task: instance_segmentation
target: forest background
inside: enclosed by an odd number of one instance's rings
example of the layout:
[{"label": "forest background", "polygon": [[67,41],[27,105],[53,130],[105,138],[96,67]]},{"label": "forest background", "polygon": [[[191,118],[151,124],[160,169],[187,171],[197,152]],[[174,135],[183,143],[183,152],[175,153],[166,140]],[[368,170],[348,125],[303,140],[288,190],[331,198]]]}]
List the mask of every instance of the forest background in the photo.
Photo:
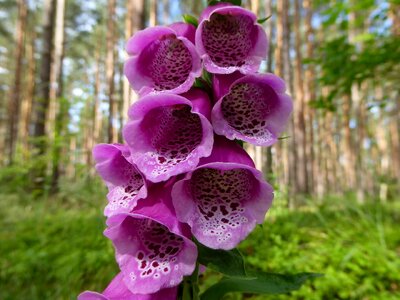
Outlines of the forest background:
[{"label": "forest background", "polygon": [[[293,272],[310,271],[326,274],[291,295],[271,296],[230,295],[226,299],[400,299],[400,235],[397,230],[400,218],[400,2],[396,0],[350,0],[342,1],[320,0],[246,0],[242,4],[262,18],[271,17],[263,23],[270,39],[270,53],[262,65],[262,72],[272,72],[284,78],[294,102],[294,112],[287,130],[276,145],[268,148],[245,146],[259,168],[275,188],[275,201],[263,226],[256,229],[249,239],[240,246],[250,266],[272,272]],[[124,43],[135,32],[148,26],[163,25],[182,20],[182,14],[199,15],[207,1],[145,0],[108,0],[90,1],[68,0],[0,0],[0,299],[73,299],[84,289],[102,290],[117,271],[111,245],[101,234],[105,226],[102,211],[106,201],[106,191],[95,174],[91,149],[96,143],[121,142],[120,129],[127,120],[127,108],[137,99],[123,75]],[[203,289],[219,278],[217,274],[207,272],[202,280]]]}]

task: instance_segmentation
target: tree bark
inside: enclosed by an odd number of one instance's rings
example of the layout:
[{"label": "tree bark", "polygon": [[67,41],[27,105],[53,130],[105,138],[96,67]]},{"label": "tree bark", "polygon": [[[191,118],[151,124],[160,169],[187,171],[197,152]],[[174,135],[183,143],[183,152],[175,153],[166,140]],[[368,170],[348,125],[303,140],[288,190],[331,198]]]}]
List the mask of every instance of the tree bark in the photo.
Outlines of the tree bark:
[{"label": "tree bark", "polygon": [[389,127],[391,142],[391,154],[393,162],[392,167],[392,173],[394,177],[397,184],[397,192],[400,193],[400,122],[399,118],[400,114],[400,96],[398,92],[393,92],[394,100],[394,106],[390,118],[390,129]]},{"label": "tree bark", "polygon": [[[51,192],[55,194],[58,190],[58,183],[60,175],[60,167],[61,147],[59,139],[65,122],[65,118],[68,114],[65,101],[61,99],[63,91],[62,90],[62,74],[63,68],[62,68],[64,53],[64,37],[65,5],[65,0],[57,0],[54,41],[54,48],[53,61],[51,66],[50,81],[50,90],[49,95],[50,101],[47,126],[47,131],[52,152],[51,179]],[[59,102],[63,102],[61,106]]]},{"label": "tree bark", "polygon": [[43,34],[42,38],[43,48],[41,56],[40,83],[38,87],[39,93],[39,99],[34,104],[34,115],[33,138],[34,155],[37,157],[36,164],[32,173],[32,182],[35,189],[40,190],[43,188],[46,174],[46,168],[47,166],[42,156],[45,154],[47,146],[46,135],[46,117],[48,113],[50,101],[50,78],[52,58],[54,34],[55,20],[56,0],[46,0],[44,6],[44,11]]},{"label": "tree bark", "polygon": [[18,11],[18,15],[16,33],[15,60],[15,64],[14,81],[9,100],[8,111],[8,138],[7,142],[8,154],[8,163],[9,165],[13,164],[14,155],[15,151],[15,146],[17,141],[18,131],[19,114],[21,98],[22,69],[24,50],[24,44],[25,30],[27,19],[27,6],[25,0],[17,0]]},{"label": "tree bark", "polygon": [[21,105],[20,116],[19,134],[19,139],[21,142],[21,146],[23,151],[22,156],[23,159],[28,159],[30,152],[28,139],[29,135],[31,121],[32,107],[34,101],[35,89],[35,75],[36,69],[35,48],[35,43],[36,35],[35,31],[31,31],[29,39],[29,43],[27,45],[27,59],[28,63],[26,91]]},{"label": "tree bark", "polygon": [[[285,5],[286,1],[277,1],[276,27],[276,32],[275,61],[275,72],[277,76],[283,78],[285,69],[284,64],[284,56],[285,30],[286,18],[285,18],[287,9]],[[277,174],[278,185],[282,187],[288,186],[289,182],[288,177],[288,162],[287,157],[285,154],[285,147],[284,143],[287,141],[278,141],[275,146],[276,152],[275,167],[276,165],[275,171]]]},{"label": "tree bark", "polygon": [[[126,0],[126,7],[125,30],[125,39],[126,41],[132,36],[139,30],[143,28],[143,21],[144,17],[143,14],[143,10],[144,0]],[[137,100],[137,96],[132,90],[126,77],[124,75],[123,80],[123,102],[121,115],[122,117],[122,123],[125,124],[128,118],[127,112],[129,107],[133,102]]]},{"label": "tree bark", "polygon": [[157,0],[149,0],[149,27],[154,26],[158,24],[157,19]]},{"label": "tree bark", "polygon": [[307,168],[308,160],[306,154],[306,149],[307,145],[306,140],[306,135],[305,118],[304,116],[305,110],[303,73],[302,62],[302,51],[301,46],[302,44],[301,27],[300,17],[301,13],[299,0],[295,0],[294,28],[295,40],[295,50],[296,54],[295,67],[295,93],[294,114],[295,134],[297,145],[296,147],[297,151],[297,160],[298,168],[296,173],[299,191],[297,192],[308,193],[308,175]]},{"label": "tree bark", "polygon": [[107,46],[106,69],[106,78],[108,86],[109,109],[108,124],[108,143],[116,143],[118,138],[115,128],[114,123],[116,119],[116,110],[115,95],[114,70],[115,52],[114,47],[116,31],[115,28],[115,18],[116,0],[108,0],[108,8],[107,31]]},{"label": "tree bark", "polygon": [[[352,158],[350,168],[354,168],[354,185],[351,187],[356,189],[358,203],[364,203],[364,192],[363,185],[364,175],[362,170],[363,168],[363,151],[364,123],[363,119],[364,115],[363,111],[364,109],[362,101],[362,92],[358,83],[353,83],[351,87],[350,95],[353,107],[355,112],[354,117],[356,121],[356,130],[353,132],[355,136],[352,138],[354,142],[351,144]],[[349,14],[349,27],[348,38],[349,42],[355,46],[357,50],[360,50],[360,43],[356,41],[356,36],[360,33],[360,29],[357,25],[357,15],[355,11],[351,11]],[[354,0],[349,2],[354,4]]]},{"label": "tree bark", "polygon": [[[316,166],[314,148],[314,133],[313,120],[315,115],[314,111],[309,105],[311,101],[315,100],[316,96],[315,91],[315,86],[314,82],[315,74],[314,66],[312,64],[308,64],[304,76],[304,112],[306,128],[306,150],[307,163],[308,191],[313,194],[316,181],[314,181],[315,176]],[[314,54],[314,31],[312,25],[313,12],[311,0],[303,0],[303,7],[306,13],[305,22],[306,46],[306,58],[312,58]]]},{"label": "tree bark", "polygon": [[[393,160],[392,169],[392,173],[397,183],[397,193],[400,193],[400,119],[400,95],[398,91],[393,91],[392,93],[394,101],[394,105],[393,109],[391,113],[390,127],[391,147],[392,156]],[[389,13],[392,20],[392,33],[394,37],[399,38],[400,36],[400,4],[392,2],[390,5],[390,9]]]},{"label": "tree bark", "polygon": [[352,103],[350,93],[344,95],[342,107],[343,123],[343,150],[345,162],[344,160],[344,166],[346,181],[346,186],[348,190],[354,189],[355,183],[355,169],[353,147],[352,134],[350,126],[351,111]]}]

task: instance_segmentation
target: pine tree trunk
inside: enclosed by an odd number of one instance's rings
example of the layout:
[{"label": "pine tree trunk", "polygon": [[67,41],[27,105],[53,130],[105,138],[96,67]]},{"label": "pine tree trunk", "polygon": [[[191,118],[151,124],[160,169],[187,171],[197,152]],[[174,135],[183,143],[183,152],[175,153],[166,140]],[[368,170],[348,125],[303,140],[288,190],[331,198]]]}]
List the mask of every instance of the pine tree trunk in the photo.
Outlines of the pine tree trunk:
[{"label": "pine tree trunk", "polygon": [[101,80],[100,75],[101,69],[100,64],[101,66],[101,58],[100,51],[97,47],[95,53],[95,73],[94,94],[93,117],[93,141],[92,148],[95,144],[100,142],[100,137],[102,125],[102,113],[100,105],[101,103],[100,94],[101,84]]},{"label": "pine tree trunk", "polygon": [[[92,178],[95,174],[95,171],[93,163],[93,158],[91,154],[91,151],[97,143],[101,142],[100,137],[102,125],[102,112],[100,107],[101,103],[100,97],[101,81],[100,75],[101,71],[101,54],[100,56],[101,49],[96,47],[94,55],[94,66],[95,64],[94,73],[94,84],[93,88],[94,90],[93,101],[91,106],[92,110],[89,114],[90,118],[88,121],[88,127],[92,129],[92,134],[89,135],[88,140],[88,145],[89,153],[87,163],[89,170],[90,175]],[[101,41],[101,35],[99,39]]]},{"label": "pine tree trunk", "polygon": [[14,81],[9,100],[8,111],[8,138],[7,142],[8,154],[8,163],[10,166],[13,162],[15,150],[15,146],[17,141],[18,131],[19,114],[22,91],[21,92],[22,74],[22,69],[24,50],[24,39],[26,28],[25,30],[27,19],[27,6],[24,0],[17,0],[18,11],[18,15],[16,33],[15,60],[15,66]]},{"label": "pine tree trunk", "polygon": [[[285,4],[288,1],[285,0],[277,2],[276,27],[276,36],[275,59],[275,74],[283,79],[285,70],[284,62],[284,58],[285,30],[287,11]],[[288,170],[289,170],[287,157],[285,151],[285,146],[286,140],[278,141],[275,145],[276,153],[276,157],[275,162],[277,175],[278,185],[282,187],[288,187],[289,183],[288,176]]]},{"label": "pine tree trunk", "polygon": [[107,46],[106,69],[106,78],[108,86],[109,109],[108,124],[108,143],[116,143],[118,138],[116,134],[115,127],[113,123],[116,121],[116,107],[115,98],[114,91],[115,93],[114,72],[115,50],[114,51],[115,36],[116,32],[115,27],[115,18],[116,0],[108,0],[108,9],[107,32]]},{"label": "pine tree trunk", "polygon": [[[143,27],[144,12],[143,10],[144,0],[126,0],[126,5],[125,28],[125,42],[138,31],[142,29]],[[125,124],[127,120],[128,116],[127,114],[129,106],[138,99],[137,95],[133,91],[130,86],[128,81],[124,75],[123,80],[123,102],[121,114],[122,114],[122,123]],[[164,11],[164,14],[167,15],[169,11]]]},{"label": "pine tree trunk", "polygon": [[38,99],[34,104],[34,110],[33,143],[34,151],[33,153],[36,157],[36,164],[32,173],[32,182],[35,189],[40,190],[43,188],[45,179],[47,166],[42,156],[45,154],[47,145],[46,138],[46,117],[48,113],[50,101],[50,78],[52,58],[54,30],[55,20],[56,0],[46,0],[44,6],[44,16],[42,42],[42,48],[40,74],[40,84],[38,85],[39,95]]},{"label": "pine tree trunk", "polygon": [[36,69],[35,48],[35,43],[36,35],[35,31],[31,31],[29,39],[29,43],[27,45],[27,60],[28,62],[27,75],[26,92],[24,96],[23,101],[21,105],[20,116],[19,134],[19,139],[21,142],[21,146],[23,151],[22,156],[23,159],[29,159],[30,152],[28,139],[31,121],[32,107],[34,99],[35,91],[35,75]]},{"label": "pine tree trunk", "polygon": [[54,46],[53,62],[52,62],[50,78],[50,95],[49,93],[50,102],[47,125],[48,126],[47,130],[52,152],[51,179],[51,192],[54,193],[58,191],[58,183],[60,175],[60,167],[61,147],[59,139],[61,136],[61,132],[65,121],[65,117],[68,113],[65,108],[65,102],[60,105],[60,101],[64,102],[61,98],[63,93],[62,88],[62,74],[63,68],[62,68],[64,52],[64,30],[65,8],[65,0],[57,0],[55,25]]},{"label": "pine tree trunk", "polygon": [[149,25],[150,27],[154,26],[158,24],[157,19],[157,0],[149,0]]},{"label": "pine tree trunk", "polygon": [[[297,139],[295,133],[295,117],[298,112],[294,111],[289,122],[288,127],[287,133],[290,138],[289,138],[287,143],[288,167],[289,185],[288,183],[289,201],[289,208],[293,209],[298,205],[299,191],[300,189],[297,174],[298,174]],[[284,78],[286,83],[287,83],[289,94],[294,95],[293,67],[290,55],[290,49],[292,49],[291,40],[291,25],[289,16],[290,6],[290,2],[291,1],[287,0],[285,4],[285,19],[286,19],[284,31],[285,40],[284,47],[284,59],[285,67]]]},{"label": "pine tree trunk", "polygon": [[353,147],[352,134],[350,126],[351,111],[352,103],[350,93],[344,95],[343,100],[342,110],[343,120],[343,131],[344,129],[343,138],[343,151],[345,160],[344,165],[345,174],[346,180],[347,185],[346,186],[348,190],[354,189],[355,185],[355,169]]},{"label": "pine tree trunk", "polygon": [[[245,143],[245,148],[248,153],[253,160],[257,169],[262,170],[263,164],[263,162],[261,148],[251,144],[250,144]],[[259,4],[259,0],[252,0],[247,2],[247,4],[250,10],[257,15],[258,13]]]},{"label": "pine tree trunk", "polygon": [[301,46],[302,44],[300,14],[301,15],[299,0],[295,0],[294,30],[295,32],[295,50],[296,54],[295,69],[295,101],[294,106],[295,134],[297,146],[296,145],[297,153],[297,159],[298,171],[296,175],[299,189],[297,192],[308,193],[308,175],[307,168],[308,160],[306,154],[306,131],[304,114],[305,110],[303,73],[302,64],[302,55]]},{"label": "pine tree trunk", "polygon": [[250,1],[251,9],[258,17],[260,2],[259,4],[259,0],[248,0]]},{"label": "pine tree trunk", "polygon": [[[304,83],[304,110],[306,133],[306,150],[307,164],[308,190],[311,193],[315,192],[315,179],[316,163],[314,157],[315,156],[314,149],[314,128],[313,126],[314,112],[308,104],[316,98],[315,91],[315,83],[314,85],[315,71],[313,65],[309,64],[305,70]],[[305,23],[306,45],[306,58],[312,58],[314,54],[314,34],[312,24],[313,11],[311,0],[303,0],[303,7],[306,12]]]},{"label": "pine tree trunk", "polygon": [[391,142],[391,154],[393,162],[392,165],[392,173],[394,177],[397,184],[397,192],[400,193],[400,119],[400,96],[398,92],[394,92],[393,95],[394,102],[394,106],[390,118],[390,129],[389,127]]},{"label": "pine tree trunk", "polygon": [[[400,193],[400,116],[400,95],[398,91],[393,91],[392,93],[394,102],[394,106],[391,115],[390,127],[391,147],[392,156],[393,160],[392,169],[392,173],[397,182],[397,193]],[[394,37],[399,38],[400,36],[400,4],[392,2],[390,5],[390,17],[392,20],[392,33]]]}]

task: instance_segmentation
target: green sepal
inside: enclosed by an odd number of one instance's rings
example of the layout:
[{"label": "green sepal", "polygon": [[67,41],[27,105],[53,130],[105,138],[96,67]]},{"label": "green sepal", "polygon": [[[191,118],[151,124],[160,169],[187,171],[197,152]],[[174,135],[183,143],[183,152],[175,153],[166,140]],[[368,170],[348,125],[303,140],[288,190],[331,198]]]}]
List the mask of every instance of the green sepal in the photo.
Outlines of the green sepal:
[{"label": "green sepal", "polygon": [[191,15],[187,14],[183,14],[182,16],[185,23],[194,25],[197,29],[198,25],[198,21],[197,18]]},{"label": "green sepal", "polygon": [[244,142],[241,140],[236,139],[234,140],[236,144],[237,143],[241,148],[244,148]]},{"label": "green sepal", "polygon": [[272,15],[269,16],[261,19],[259,19],[258,18],[257,23],[262,24],[264,23],[272,17]]},{"label": "green sepal", "polygon": [[284,137],[279,137],[278,140],[283,140],[291,138],[291,136],[282,136]]}]

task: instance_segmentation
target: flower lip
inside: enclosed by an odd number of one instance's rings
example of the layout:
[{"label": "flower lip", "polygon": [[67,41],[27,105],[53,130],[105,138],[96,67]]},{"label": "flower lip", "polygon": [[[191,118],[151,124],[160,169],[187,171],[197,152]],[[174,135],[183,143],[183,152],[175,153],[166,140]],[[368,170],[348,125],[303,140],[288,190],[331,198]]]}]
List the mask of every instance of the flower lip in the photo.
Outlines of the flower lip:
[{"label": "flower lip", "polygon": [[[213,132],[211,124],[201,112],[205,110],[205,114],[209,114],[210,104],[203,104],[210,101],[203,93],[204,98],[199,97],[199,92],[192,94],[186,94],[188,98],[194,95],[193,102],[181,96],[171,94],[151,95],[144,97],[130,108],[129,113],[131,120],[123,129],[123,135],[131,151],[131,159],[148,180],[155,182],[165,181],[172,176],[187,172],[195,167],[198,163],[200,158],[210,155],[213,142]],[[154,120],[160,121],[155,124]]]},{"label": "flower lip", "polygon": [[211,248],[229,250],[235,247],[254,229],[255,225],[263,223],[265,215],[271,204],[273,198],[272,187],[263,180],[261,172],[244,164],[215,162],[200,166],[188,174],[185,178],[175,184],[172,193],[173,201],[176,211],[179,220],[188,224],[191,228],[192,233],[199,242]]},{"label": "flower lip", "polygon": [[181,36],[187,38],[193,45],[195,42],[195,36],[196,28],[191,24],[186,23],[182,22],[176,22],[168,26],[170,28],[174,30],[177,36]]},{"label": "flower lip", "polygon": [[123,275],[121,271],[111,282],[105,290],[101,294],[96,292],[88,291],[83,292],[78,296],[78,300],[141,300],[175,300],[177,293],[177,288],[164,289],[154,294],[149,294],[145,295],[141,294],[134,294],[128,289],[123,281]]},{"label": "flower lip", "polygon": [[108,219],[107,223],[109,227],[105,230],[104,234],[111,239],[116,249],[117,261],[123,274],[123,279],[128,288],[134,293],[144,294],[151,293],[155,293],[162,289],[174,287],[178,285],[182,280],[184,276],[190,275],[194,271],[197,254],[197,249],[194,243],[189,239],[179,230],[175,230],[171,231],[168,225],[153,217],[136,213],[116,215]]},{"label": "flower lip", "polygon": [[179,94],[188,91],[192,85],[196,77],[201,76],[201,63],[200,58],[192,42],[194,31],[194,26],[189,24],[176,23],[169,26],[157,26],[145,29],[136,33],[127,43],[126,50],[131,57],[127,60],[124,66],[124,72],[134,90],[138,92],[141,96],[151,93],[160,93],[167,92]]},{"label": "flower lip", "polygon": [[138,200],[145,198],[147,195],[147,184],[144,177],[134,165],[129,162],[129,150],[127,146],[119,144],[99,144],[94,147],[93,151],[93,155],[96,162],[96,169],[105,182],[109,190],[107,197],[109,201],[108,205],[105,208],[104,213],[107,217],[120,212],[130,212],[137,204]]},{"label": "flower lip", "polygon": [[254,168],[254,164],[244,150],[233,142],[218,136],[215,140],[213,152],[208,158],[202,159],[198,167],[193,171],[186,174],[185,178],[175,183],[172,192],[172,199],[179,221],[187,223],[191,228],[193,235],[203,244],[211,248],[228,250],[233,248],[253,230],[256,223],[262,223],[266,212],[270,206],[273,198],[272,188],[263,178],[262,173]]},{"label": "flower lip", "polygon": [[223,74],[228,74],[239,71],[245,74],[257,71],[262,61],[266,57],[268,48],[268,42],[266,34],[262,27],[257,22],[257,18],[255,14],[243,8],[224,3],[208,7],[202,14],[198,28],[196,32],[196,47],[203,61],[204,66],[206,70],[212,73]]},{"label": "flower lip", "polygon": [[[227,93],[221,97],[213,107],[212,116],[212,122],[216,133],[225,136],[229,139],[239,139],[260,146],[269,146],[275,143],[279,135],[284,129],[292,110],[292,103],[291,99],[285,92],[285,84],[282,79],[272,74],[256,74],[244,76],[236,80],[231,84]],[[230,81],[222,79],[223,84],[227,84]],[[223,89],[216,91],[220,93],[227,89]]]}]

